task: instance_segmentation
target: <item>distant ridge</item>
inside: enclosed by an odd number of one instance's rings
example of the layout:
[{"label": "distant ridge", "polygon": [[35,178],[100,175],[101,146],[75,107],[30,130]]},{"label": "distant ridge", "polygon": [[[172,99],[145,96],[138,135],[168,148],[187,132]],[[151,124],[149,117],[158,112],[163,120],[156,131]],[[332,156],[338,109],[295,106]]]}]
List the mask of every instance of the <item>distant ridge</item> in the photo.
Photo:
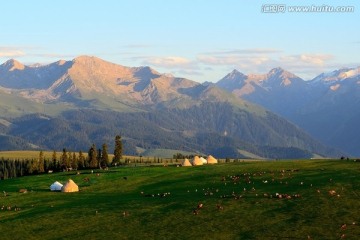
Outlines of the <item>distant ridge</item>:
[{"label": "distant ridge", "polygon": [[[138,149],[178,149],[182,151],[209,154],[219,157],[244,157],[245,152],[265,158],[307,158],[316,154],[326,156],[340,155],[339,151],[326,147],[289,122],[263,108],[235,96],[243,96],[245,92],[232,94],[213,84],[201,84],[191,80],[161,73],[147,66],[137,67],[128,67],[112,63],[93,56],[80,56],[70,61],[61,60],[47,65],[38,65],[26,66],[12,59],[0,65],[0,112],[4,122],[10,122],[7,126],[3,125],[0,129],[4,134],[22,139],[27,142],[45,149],[61,149],[66,147],[82,151],[95,142],[99,145],[112,142],[115,134],[122,133],[128,153],[136,154]],[[228,77],[234,85],[248,87],[248,93],[255,92],[260,89],[263,94],[275,89],[290,88],[303,83],[298,77],[280,68],[276,68],[264,75],[246,76],[234,70]],[[224,86],[228,80],[223,79]]]},{"label": "distant ridge", "polygon": [[357,107],[360,102],[360,67],[355,68],[344,68],[327,73],[323,73],[316,77],[310,81],[306,81],[287,71],[280,68],[272,69],[268,74],[250,75],[239,74],[236,69],[217,82],[216,85],[232,93],[241,98],[260,105],[280,115],[293,122],[304,129],[312,135],[329,145],[340,148],[354,156],[360,156],[360,149],[358,145],[360,141],[360,133],[355,122],[360,121],[360,108]]}]

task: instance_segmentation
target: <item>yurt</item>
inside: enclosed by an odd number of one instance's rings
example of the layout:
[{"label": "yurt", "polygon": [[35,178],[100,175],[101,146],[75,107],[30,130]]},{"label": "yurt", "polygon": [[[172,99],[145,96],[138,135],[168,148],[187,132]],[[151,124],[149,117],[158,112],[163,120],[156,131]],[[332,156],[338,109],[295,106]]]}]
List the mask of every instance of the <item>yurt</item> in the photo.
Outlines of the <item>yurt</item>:
[{"label": "yurt", "polygon": [[201,159],[197,156],[196,155],[192,161],[192,163],[194,166],[203,165],[203,163]]},{"label": "yurt", "polygon": [[61,191],[63,186],[63,184],[59,183],[61,182],[56,181],[50,186],[50,190],[53,191]]},{"label": "yurt", "polygon": [[63,192],[78,192],[79,190],[78,186],[73,180],[69,179],[63,186],[61,190]]},{"label": "yurt", "polygon": [[217,164],[218,162],[218,160],[212,156],[210,154],[207,158],[207,163],[210,164]]},{"label": "yurt", "polygon": [[204,163],[202,164],[207,164],[207,160],[205,158],[201,157],[200,156],[200,160]]},{"label": "yurt", "polygon": [[189,160],[190,159],[185,158],[182,162],[181,165],[184,167],[188,167],[192,166],[192,165]]}]

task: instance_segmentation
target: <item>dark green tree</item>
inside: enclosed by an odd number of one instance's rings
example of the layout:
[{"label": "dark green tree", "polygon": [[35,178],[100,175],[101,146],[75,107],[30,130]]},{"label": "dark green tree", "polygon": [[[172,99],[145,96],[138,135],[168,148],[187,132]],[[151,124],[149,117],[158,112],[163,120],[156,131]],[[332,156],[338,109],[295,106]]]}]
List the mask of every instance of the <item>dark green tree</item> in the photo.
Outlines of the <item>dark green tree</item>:
[{"label": "dark green tree", "polygon": [[93,144],[89,150],[88,155],[88,160],[90,169],[91,168],[97,168],[98,166],[97,153],[95,144]]},{"label": "dark green tree", "polygon": [[86,167],[85,164],[85,158],[82,151],[79,151],[78,160],[78,168],[81,169],[85,168]]},{"label": "dark green tree", "polygon": [[57,154],[55,150],[54,149],[52,156],[52,163],[53,169],[58,169],[58,167]]},{"label": "dark green tree", "polygon": [[97,160],[98,166],[96,167],[101,168],[102,160],[102,151],[99,147],[97,154]]},{"label": "dark green tree", "polygon": [[43,151],[40,151],[39,156],[38,164],[39,164],[38,168],[38,172],[40,173],[44,173],[45,171],[44,166],[45,164],[44,155]]},{"label": "dark green tree", "polygon": [[69,160],[68,157],[67,151],[66,148],[63,148],[63,150],[60,160],[60,166],[62,169],[66,169],[68,165]]},{"label": "dark green tree", "polygon": [[71,166],[73,169],[77,169],[78,167],[78,159],[75,152],[73,152],[71,160]]},{"label": "dark green tree", "polygon": [[102,146],[101,162],[101,166],[104,167],[105,167],[109,166],[110,162],[109,163],[108,149],[107,144],[104,143]]},{"label": "dark green tree", "polygon": [[115,165],[119,164],[120,162],[121,157],[122,159],[123,150],[121,138],[120,134],[119,136],[118,134],[115,138],[115,144],[114,153],[114,157],[112,163]]},{"label": "dark green tree", "polygon": [[70,168],[71,168],[72,158],[72,153],[70,152],[68,152],[68,158],[67,167]]}]

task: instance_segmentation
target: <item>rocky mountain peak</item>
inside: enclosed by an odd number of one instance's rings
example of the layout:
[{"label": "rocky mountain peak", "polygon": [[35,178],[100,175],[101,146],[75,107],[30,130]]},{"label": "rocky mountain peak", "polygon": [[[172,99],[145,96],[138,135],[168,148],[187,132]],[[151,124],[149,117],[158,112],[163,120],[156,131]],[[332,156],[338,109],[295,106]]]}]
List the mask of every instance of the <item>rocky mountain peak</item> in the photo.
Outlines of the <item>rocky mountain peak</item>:
[{"label": "rocky mountain peak", "polygon": [[56,62],[57,64],[57,65],[61,66],[65,64],[67,62],[64,60],[60,60]]},{"label": "rocky mountain peak", "polygon": [[247,76],[235,69],[215,84],[226,90],[230,91],[233,89],[242,87],[245,83],[245,80],[249,77]]},{"label": "rocky mountain peak", "polygon": [[22,70],[26,67],[23,64],[14,59],[11,59],[7,61],[0,66],[6,69],[4,70],[11,71],[18,70]]},{"label": "rocky mountain peak", "polygon": [[235,69],[227,75],[226,78],[231,79],[247,78],[245,77],[247,76],[237,70]]},{"label": "rocky mountain peak", "polygon": [[303,80],[294,74],[283,69],[284,68],[278,67],[269,71],[268,75],[267,73],[266,76],[265,81],[272,85],[288,86],[292,84],[294,80],[298,82],[303,82]]},{"label": "rocky mountain peak", "polygon": [[73,62],[80,63],[90,62],[103,61],[103,60],[94,56],[82,55],[80,56],[79,56],[73,59]]},{"label": "rocky mountain peak", "polygon": [[269,72],[269,74],[281,74],[286,71],[284,69],[280,67],[278,67],[271,69]]},{"label": "rocky mountain peak", "polygon": [[287,71],[280,67],[276,67],[278,68],[274,68],[268,72],[270,73],[266,74],[269,76],[267,77],[276,77],[284,79],[285,78],[298,78],[297,76]]}]

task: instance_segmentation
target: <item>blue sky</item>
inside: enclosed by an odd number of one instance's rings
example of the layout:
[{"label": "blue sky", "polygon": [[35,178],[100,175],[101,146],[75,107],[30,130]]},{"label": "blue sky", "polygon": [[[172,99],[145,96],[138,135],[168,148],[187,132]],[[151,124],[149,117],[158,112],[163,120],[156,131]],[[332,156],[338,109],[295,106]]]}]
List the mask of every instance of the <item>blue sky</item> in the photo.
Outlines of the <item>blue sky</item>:
[{"label": "blue sky", "polygon": [[[360,66],[360,32],[358,28],[360,20],[360,5],[358,1],[338,0],[311,1],[259,0],[226,0],[218,1],[194,0],[172,1],[158,0],[100,1],[90,0],[84,1],[78,0],[46,1],[35,0],[29,1],[13,0],[0,2],[1,11],[0,18],[0,63],[12,58],[26,64],[39,63],[45,64],[61,59],[70,60],[80,55],[91,55],[126,66],[139,66],[148,65],[163,73],[171,73],[177,76],[189,78],[200,82],[207,81],[215,82],[232,70],[236,69],[246,74],[255,73],[266,73],[272,68],[279,66],[308,80],[325,71],[331,71],[339,68]],[[354,6],[354,11],[349,13],[321,12],[288,12],[288,6]],[[284,13],[263,13],[262,8],[268,4],[287,4]]]}]

